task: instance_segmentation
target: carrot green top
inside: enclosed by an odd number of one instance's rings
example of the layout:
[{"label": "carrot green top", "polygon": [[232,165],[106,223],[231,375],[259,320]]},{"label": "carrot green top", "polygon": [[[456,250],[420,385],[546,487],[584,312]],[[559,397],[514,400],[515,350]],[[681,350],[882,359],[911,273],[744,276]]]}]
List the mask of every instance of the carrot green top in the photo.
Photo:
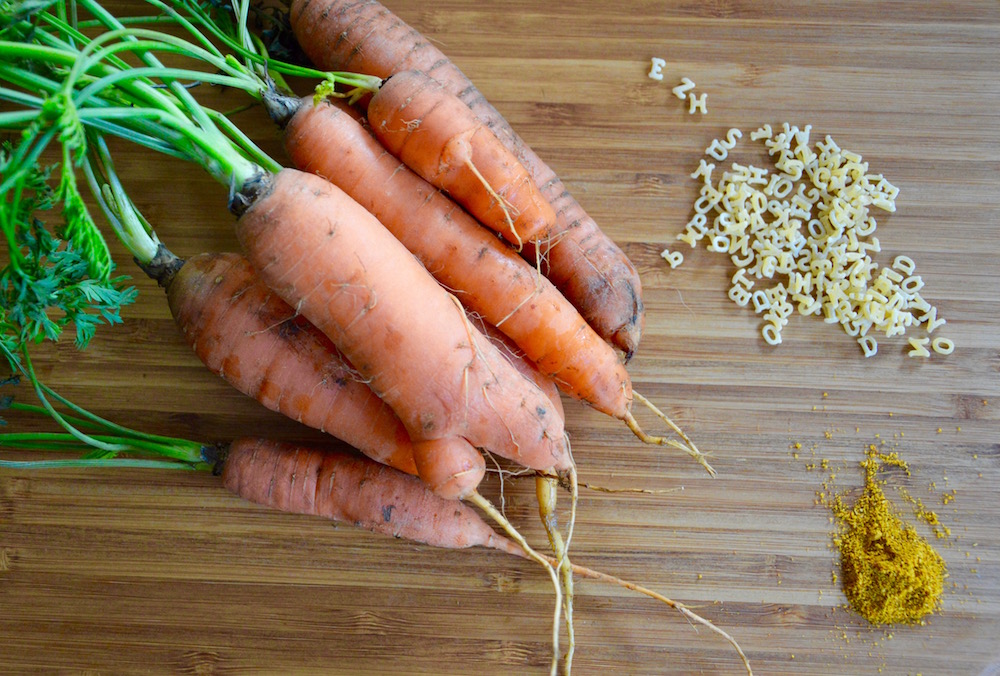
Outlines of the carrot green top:
[{"label": "carrot green top", "polygon": [[[337,85],[353,90],[377,87],[379,79],[345,73],[325,73],[269,59],[247,29],[248,2],[242,2],[235,17],[190,0],[148,0],[154,15],[121,19],[108,12],[97,0],[47,0],[29,3],[0,3],[0,99],[15,106],[0,113],[0,128],[21,133],[0,149],[0,227],[9,250],[9,261],[0,272],[0,349],[14,372],[29,381],[42,404],[40,409],[56,420],[69,436],[34,439],[7,436],[2,443],[39,444],[96,449],[87,462],[104,462],[117,453],[142,449],[198,466],[201,444],[150,438],[103,425],[38,382],[28,348],[41,340],[57,340],[66,327],[75,327],[77,347],[86,348],[98,325],[120,323],[120,309],[136,298],[126,276],[112,274],[115,268],[106,239],[89,212],[76,177],[80,171],[114,232],[141,265],[153,259],[163,247],[150,226],[132,204],[117,176],[103,135],[112,134],[160,152],[198,164],[236,195],[245,184],[282,168],[223,114],[200,104],[189,89],[192,82],[238,88],[261,100],[276,87],[274,79],[288,74],[321,80],[321,91],[329,95]],[[61,223],[48,228],[42,218],[54,210],[61,211]],[[45,165],[46,150],[56,144],[59,163]],[[161,22],[182,30],[169,33],[155,29]],[[70,416],[56,411],[57,405],[70,406]],[[159,59],[165,56],[182,66],[167,66]]]}]

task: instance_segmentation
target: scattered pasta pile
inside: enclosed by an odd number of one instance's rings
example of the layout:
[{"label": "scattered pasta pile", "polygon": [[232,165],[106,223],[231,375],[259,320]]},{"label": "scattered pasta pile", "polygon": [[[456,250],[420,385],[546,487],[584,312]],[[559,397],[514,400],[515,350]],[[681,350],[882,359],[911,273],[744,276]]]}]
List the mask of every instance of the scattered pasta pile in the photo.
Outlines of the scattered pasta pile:
[{"label": "scattered pasta pile", "polygon": [[[760,330],[766,343],[780,345],[783,331],[793,313],[821,316],[826,323],[836,324],[857,340],[866,358],[878,353],[878,333],[888,338],[904,335],[909,327],[924,326],[925,337],[909,337],[910,357],[929,357],[932,351],[948,355],[955,349],[952,339],[930,335],[946,322],[920,293],[924,284],[911,257],[897,256],[890,267],[880,267],[871,256],[881,251],[872,208],[893,213],[898,190],[880,174],[872,174],[860,155],[839,147],[830,136],[810,146],[811,125],[801,129],[785,122],[777,133],[767,124],[750,134],[750,140],[763,142],[776,170],[734,163],[713,182],[716,165],[703,158],[691,178],[702,180],[700,196],[694,204],[694,215],[677,238],[693,247],[703,241],[709,250],[729,255],[736,269],[728,295],[738,306],[751,308],[764,319]],[[724,140],[714,139],[704,154],[721,164],[743,136],[739,129],[729,129]],[[683,254],[667,249],[661,254],[673,268],[683,263]]]}]

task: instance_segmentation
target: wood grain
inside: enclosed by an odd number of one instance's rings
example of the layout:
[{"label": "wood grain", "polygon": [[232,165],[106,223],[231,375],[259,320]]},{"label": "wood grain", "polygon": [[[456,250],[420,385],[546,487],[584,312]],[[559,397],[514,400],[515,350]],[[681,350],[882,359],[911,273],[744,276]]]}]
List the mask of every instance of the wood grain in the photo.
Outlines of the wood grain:
[{"label": "wood grain", "polygon": [[[712,457],[720,476],[713,481],[685,456],[638,444],[623,426],[566,401],[574,452],[584,480],[605,486],[674,490],[653,495],[583,492],[573,547],[578,562],[632,579],[692,605],[741,641],[757,673],[979,674],[1000,662],[1000,443],[1000,79],[1000,5],[996,2],[727,1],[665,2],[389,0],[391,8],[445,49],[640,267],[648,312],[646,336],[630,368],[637,390],[664,406]],[[314,520],[265,511],[227,495],[212,475],[175,472],[2,471],[0,477],[0,669],[6,673],[543,673],[549,656],[550,589],[544,575],[530,564],[485,551],[443,552]],[[883,256],[912,255],[958,349],[951,356],[912,360],[901,341],[883,343],[876,358],[864,360],[852,340],[823,323],[794,317],[777,349],[760,340],[756,318],[727,300],[729,265],[718,254],[685,249],[686,263],[673,271],[658,256],[689,219],[698,184],[689,178],[708,144],[734,126],[745,131],[786,121],[830,135],[900,187],[897,212],[878,221]],[[115,249],[142,294],[121,327],[103,331],[82,355],[68,343],[36,353],[43,380],[102,415],[151,431],[215,442],[251,430],[286,439],[320,439],[241,396],[203,369],[173,326],[161,292]],[[953,536],[937,543],[951,573],[943,610],[924,626],[874,629],[842,607],[828,511],[814,501],[831,473],[809,467],[826,458],[840,490],[858,489],[863,446],[879,438],[897,447],[914,474],[890,477],[936,509]],[[729,645],[648,599],[586,581],[578,583],[576,672],[645,674],[741,673]],[[140,207],[177,254],[236,248],[224,189],[181,163],[119,145],[116,156]],[[539,543],[531,486],[512,481],[505,486],[507,513]],[[669,90],[685,75],[707,94],[708,115],[690,115]],[[258,110],[235,118],[280,158],[280,139]],[[645,77],[653,56],[667,59],[664,83]],[[225,108],[241,104],[237,94],[212,92],[209,100]],[[10,429],[33,429],[33,421],[7,415]],[[955,501],[944,507],[941,494],[954,489]]]}]

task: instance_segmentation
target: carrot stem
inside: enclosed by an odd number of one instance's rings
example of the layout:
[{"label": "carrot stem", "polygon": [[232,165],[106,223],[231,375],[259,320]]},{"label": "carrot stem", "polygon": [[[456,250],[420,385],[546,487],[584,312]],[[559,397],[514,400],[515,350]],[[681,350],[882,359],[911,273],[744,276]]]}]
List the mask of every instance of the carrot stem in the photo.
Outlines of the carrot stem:
[{"label": "carrot stem", "polygon": [[89,459],[22,461],[0,460],[0,467],[11,469],[55,469],[78,468],[136,468],[159,469],[203,470],[211,469],[211,465],[197,467],[172,461],[162,461],[142,459],[120,458],[96,458]]},{"label": "carrot stem", "polygon": [[95,198],[111,224],[114,231],[139,264],[148,264],[156,255],[161,245],[155,236],[138,217],[137,212],[123,188],[114,169],[106,143],[100,136],[96,136],[83,166],[84,172]]},{"label": "carrot stem", "polygon": [[[118,452],[126,452],[152,454],[191,464],[203,463],[202,445],[180,440],[176,444],[154,443],[126,436],[94,435],[91,438],[113,447]],[[6,446],[34,450],[80,450],[94,445],[88,441],[82,441],[72,434],[52,432],[31,432],[27,433],[0,433],[0,446]]]},{"label": "carrot stem", "polygon": [[[190,20],[181,15],[175,8],[157,0],[145,0],[150,4],[160,9],[169,15],[170,19],[175,21],[198,39],[203,37],[195,24],[208,31],[211,35],[234,53],[247,60],[264,67],[265,71],[312,79],[322,79],[326,77],[326,73],[317,69],[296,65],[273,59],[250,48],[242,41],[220,28],[216,20],[206,13],[205,8],[188,0],[178,0],[175,4],[184,8],[187,12]],[[238,35],[246,29],[237,26],[234,32]]]}]

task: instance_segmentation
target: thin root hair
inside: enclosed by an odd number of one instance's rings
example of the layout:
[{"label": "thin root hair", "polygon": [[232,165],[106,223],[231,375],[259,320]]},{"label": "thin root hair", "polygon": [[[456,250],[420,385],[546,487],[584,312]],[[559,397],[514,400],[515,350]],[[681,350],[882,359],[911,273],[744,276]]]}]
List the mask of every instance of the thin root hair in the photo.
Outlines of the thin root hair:
[{"label": "thin root hair", "polygon": [[470,158],[465,164],[478,180],[503,213],[505,220],[513,238],[516,250],[520,251],[523,247],[523,241],[514,226],[514,220],[519,214],[515,207],[508,202],[504,197],[497,193],[478,169]]},{"label": "thin root hair", "polygon": [[562,586],[558,575],[553,565],[552,559],[538,553],[529,545],[525,539],[509,521],[491,502],[477,492],[473,492],[465,499],[475,505],[497,523],[504,531],[523,551],[526,557],[535,561],[544,567],[549,574],[555,590],[556,599],[552,630],[553,656],[550,671],[551,676],[556,676],[558,672],[558,663],[561,613],[563,601]]},{"label": "thin root hair", "polygon": [[628,411],[623,419],[627,426],[639,439],[645,443],[657,445],[668,445],[686,453],[698,461],[713,477],[718,474],[707,461],[707,457],[669,417],[647,399],[638,393],[633,391],[633,398],[651,410],[663,421],[682,439],[684,443],[666,437],[650,435],[643,430],[632,413]]}]

